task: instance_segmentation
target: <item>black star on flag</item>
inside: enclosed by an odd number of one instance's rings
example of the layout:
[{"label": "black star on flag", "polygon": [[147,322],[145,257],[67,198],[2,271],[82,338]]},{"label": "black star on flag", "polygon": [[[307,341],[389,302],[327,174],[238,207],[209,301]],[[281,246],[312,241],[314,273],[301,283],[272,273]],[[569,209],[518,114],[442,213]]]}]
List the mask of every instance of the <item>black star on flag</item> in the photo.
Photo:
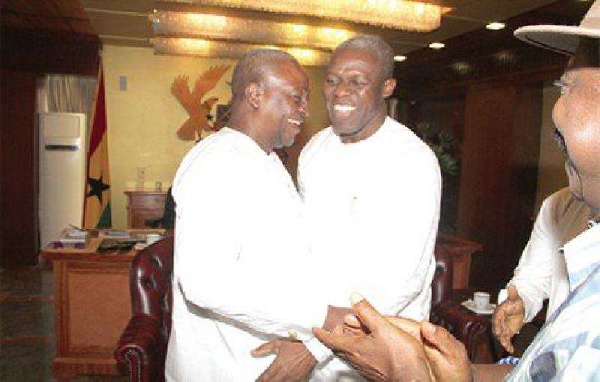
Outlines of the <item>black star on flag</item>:
[{"label": "black star on flag", "polygon": [[90,177],[88,178],[88,182],[89,190],[86,197],[91,197],[95,196],[97,197],[101,205],[102,203],[102,195],[103,191],[108,189],[111,187],[107,184],[103,183],[103,176],[102,177],[101,175],[99,179],[95,179]]}]

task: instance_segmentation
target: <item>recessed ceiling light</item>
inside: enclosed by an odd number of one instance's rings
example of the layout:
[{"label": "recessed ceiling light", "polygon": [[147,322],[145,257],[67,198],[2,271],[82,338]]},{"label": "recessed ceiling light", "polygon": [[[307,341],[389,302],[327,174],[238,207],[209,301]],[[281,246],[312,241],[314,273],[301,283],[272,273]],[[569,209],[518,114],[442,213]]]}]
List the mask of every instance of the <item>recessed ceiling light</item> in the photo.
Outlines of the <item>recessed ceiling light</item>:
[{"label": "recessed ceiling light", "polygon": [[486,29],[491,30],[501,30],[505,28],[506,27],[505,23],[499,22],[491,22],[486,25]]},{"label": "recessed ceiling light", "polygon": [[402,62],[406,60],[407,58],[406,56],[402,55],[397,55],[395,56],[394,57],[394,61],[397,62]]},{"label": "recessed ceiling light", "polygon": [[440,42],[433,42],[428,45],[431,49],[435,49],[437,50],[441,49],[445,47],[445,44]]}]

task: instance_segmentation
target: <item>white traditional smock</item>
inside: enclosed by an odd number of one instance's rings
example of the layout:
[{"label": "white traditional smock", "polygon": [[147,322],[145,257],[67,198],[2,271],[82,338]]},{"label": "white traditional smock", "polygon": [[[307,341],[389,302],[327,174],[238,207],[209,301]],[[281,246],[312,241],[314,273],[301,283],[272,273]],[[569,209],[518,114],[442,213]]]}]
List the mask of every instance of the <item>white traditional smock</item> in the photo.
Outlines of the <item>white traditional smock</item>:
[{"label": "white traditional smock", "polygon": [[569,292],[569,286],[564,256],[559,253],[559,249],[566,243],[587,229],[587,223],[592,215],[591,209],[581,201],[574,198],[568,187],[556,192],[545,199],[536,219],[530,239],[523,252],[518,266],[515,270],[513,279],[507,284],[514,284],[523,300],[525,307],[525,322],[530,322],[541,309],[544,300],[549,298],[547,317],[551,315],[566,298]]},{"label": "white traditional smock", "polygon": [[[313,254],[322,268],[331,269],[331,283],[323,292],[333,306],[348,306],[348,298],[353,291],[360,292],[381,312],[388,315],[399,315],[419,320],[428,318],[430,309],[431,283],[435,269],[434,249],[439,218],[441,179],[438,161],[431,149],[406,127],[390,118],[386,118],[380,129],[367,139],[355,143],[343,144],[330,127],[316,134],[303,149],[299,159],[298,186],[304,201],[311,229],[311,242]],[[315,379],[332,381],[350,373],[349,368],[338,359],[318,365],[314,375]],[[313,354],[321,361],[326,353],[309,346]]]},{"label": "white traditional smock", "polygon": [[315,299],[307,290],[311,285],[307,257],[309,249],[302,218],[301,201],[290,177],[275,153],[268,155],[249,137],[233,129],[224,128],[199,143],[186,155],[175,176],[173,191],[177,211],[174,262],[172,327],[166,362],[166,379],[173,381],[254,381],[270,364],[275,357],[253,358],[250,353],[252,349],[275,337],[286,336],[293,330],[301,340],[313,338],[309,328],[322,325],[326,315],[326,304]]}]

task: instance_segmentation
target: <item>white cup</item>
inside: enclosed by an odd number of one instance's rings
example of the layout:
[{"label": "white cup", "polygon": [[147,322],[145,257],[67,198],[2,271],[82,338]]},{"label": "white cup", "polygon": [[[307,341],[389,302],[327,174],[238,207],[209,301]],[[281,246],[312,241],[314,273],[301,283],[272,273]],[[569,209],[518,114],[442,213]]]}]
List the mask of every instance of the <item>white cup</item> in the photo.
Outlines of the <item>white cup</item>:
[{"label": "white cup", "polygon": [[148,234],[146,237],[146,244],[149,245],[150,245],[160,240],[163,237],[159,234]]},{"label": "white cup", "polygon": [[490,302],[490,294],[486,292],[483,292],[479,291],[474,293],[473,301],[477,309],[483,309],[487,308]]}]

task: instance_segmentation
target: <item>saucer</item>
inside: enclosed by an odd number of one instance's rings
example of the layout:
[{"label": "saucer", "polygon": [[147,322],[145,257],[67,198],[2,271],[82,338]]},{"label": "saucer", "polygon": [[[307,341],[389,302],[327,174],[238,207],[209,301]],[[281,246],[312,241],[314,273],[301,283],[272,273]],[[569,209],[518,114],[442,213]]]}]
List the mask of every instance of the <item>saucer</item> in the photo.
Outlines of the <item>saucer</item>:
[{"label": "saucer", "polygon": [[469,300],[462,302],[461,305],[477,314],[493,314],[494,311],[496,307],[496,304],[488,304],[485,308],[481,308],[481,309],[476,307],[474,302],[470,298]]}]

